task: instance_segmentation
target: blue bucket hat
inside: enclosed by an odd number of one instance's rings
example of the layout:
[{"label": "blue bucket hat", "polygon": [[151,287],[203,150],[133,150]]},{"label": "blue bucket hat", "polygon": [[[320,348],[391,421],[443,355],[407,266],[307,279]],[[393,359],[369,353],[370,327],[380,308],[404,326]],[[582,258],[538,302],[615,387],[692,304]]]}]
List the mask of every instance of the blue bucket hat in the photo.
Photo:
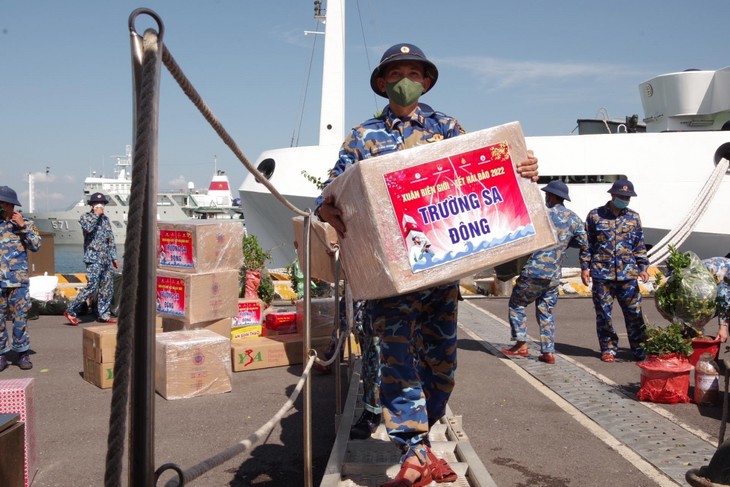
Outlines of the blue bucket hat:
[{"label": "blue bucket hat", "polygon": [[17,193],[14,190],[7,186],[0,186],[0,201],[12,204],[16,206],[22,206],[17,197]]},{"label": "blue bucket hat", "polygon": [[563,182],[559,180],[553,180],[548,183],[545,187],[541,188],[541,190],[555,195],[565,200],[570,201],[569,193],[569,189],[567,185]]},{"label": "blue bucket hat", "polygon": [[382,57],[378,66],[373,70],[370,80],[370,86],[375,93],[387,99],[387,95],[384,91],[380,91],[377,86],[377,79],[383,75],[383,70],[391,63],[402,61],[418,61],[424,63],[425,75],[432,79],[431,87],[423,92],[424,94],[432,88],[436,84],[438,77],[438,69],[432,62],[428,60],[422,50],[413,44],[404,43],[393,46],[386,50]]},{"label": "blue bucket hat", "polygon": [[630,196],[628,197],[637,196],[634,190],[634,184],[627,179],[619,179],[614,182],[612,186],[607,192],[613,195]]},{"label": "blue bucket hat", "polygon": [[109,203],[106,197],[103,193],[98,192],[93,194],[92,194],[87,202],[88,204],[92,206],[97,204],[101,204],[105,205]]}]

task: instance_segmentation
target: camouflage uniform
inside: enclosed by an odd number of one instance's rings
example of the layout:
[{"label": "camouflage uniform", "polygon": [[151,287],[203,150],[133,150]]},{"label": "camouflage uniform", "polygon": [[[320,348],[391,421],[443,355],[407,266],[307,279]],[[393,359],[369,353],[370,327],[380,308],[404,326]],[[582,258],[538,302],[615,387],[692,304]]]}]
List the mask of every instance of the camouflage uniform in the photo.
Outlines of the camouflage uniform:
[{"label": "camouflage uniform", "polygon": [[517,279],[509,300],[509,319],[511,327],[511,337],[513,341],[527,341],[527,329],[525,307],[536,301],[536,317],[539,325],[541,353],[554,353],[554,332],[555,328],[552,310],[557,301],[561,274],[561,266],[568,246],[578,246],[583,261],[589,258],[586,234],[583,222],[575,213],[561,204],[557,204],[548,210],[556,233],[558,244],[550,249],[534,252],[523,268],[520,275]]},{"label": "camouflage uniform", "polygon": [[[617,217],[613,214],[608,204],[590,211],[586,220],[586,228],[590,250],[590,275],[592,279],[592,293],[596,316],[597,334],[601,353],[609,352],[615,355],[618,348],[618,338],[611,320],[611,312],[614,299],[618,300],[624,315],[630,348],[638,358],[644,354],[639,344],[645,339],[646,326],[641,309],[641,296],[637,279],[640,273],[647,270],[648,262],[642,227],[639,214],[630,208],[622,209]],[[585,268],[586,260],[581,258],[581,265]]]},{"label": "camouflage uniform", "polygon": [[722,309],[718,314],[722,322],[730,321],[730,295],[730,258],[717,257],[713,257],[701,261],[704,265],[715,277],[718,281],[717,296],[718,303]]},{"label": "camouflage uniform", "polygon": [[[392,441],[399,446],[403,454],[402,461],[415,454],[425,463],[429,427],[445,414],[446,404],[454,386],[454,374],[456,367],[456,332],[458,281],[450,284],[398,296],[368,301],[366,313],[372,321],[375,335],[380,338],[380,355],[381,371],[380,396],[386,428]],[[411,119],[399,119],[387,105],[381,115],[365,122],[352,130],[341,147],[338,161],[330,173],[326,185],[350,166],[362,160],[459,135],[465,133],[455,119],[433,110],[425,104],[419,104]],[[317,211],[324,200],[321,195],[316,202]]]},{"label": "camouflage uniform", "polygon": [[[372,332],[372,322],[365,311],[365,301],[355,301],[353,305],[354,317],[353,332],[363,352],[361,374],[363,385],[363,398],[364,408],[374,414],[380,414],[382,410],[379,399],[380,371],[379,357],[380,353],[380,339]],[[341,334],[347,332],[347,324],[345,304],[345,299],[341,298],[339,308],[339,330]],[[332,333],[328,347],[323,354],[325,360],[329,360],[334,354],[337,343],[337,328]]]},{"label": "camouflage uniform", "polygon": [[106,320],[110,318],[110,308],[113,295],[113,277],[114,271],[113,262],[117,259],[116,246],[110,220],[106,215],[97,215],[92,212],[87,212],[79,219],[84,235],[84,260],[87,270],[87,284],[78,294],[67,310],[70,315],[77,316],[87,302],[96,295],[97,301],[97,312],[99,320]]},{"label": "camouflage uniform", "polygon": [[[18,353],[28,351],[30,342],[27,330],[27,315],[31,306],[31,302],[29,294],[29,284],[27,250],[36,252],[41,246],[41,238],[32,221],[24,218],[25,226],[22,230],[11,221],[0,220],[0,355],[8,352],[11,348]],[[12,339],[9,339],[5,323],[8,318],[14,318]]]}]

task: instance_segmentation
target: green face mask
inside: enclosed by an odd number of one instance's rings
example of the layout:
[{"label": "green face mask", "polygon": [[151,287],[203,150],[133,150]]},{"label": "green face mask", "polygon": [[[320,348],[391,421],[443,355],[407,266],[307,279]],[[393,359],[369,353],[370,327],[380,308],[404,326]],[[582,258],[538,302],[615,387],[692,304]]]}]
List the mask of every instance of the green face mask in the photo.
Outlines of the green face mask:
[{"label": "green face mask", "polygon": [[400,106],[407,107],[417,102],[424,89],[423,83],[413,81],[408,78],[404,78],[396,83],[386,83],[386,92],[390,100]]}]

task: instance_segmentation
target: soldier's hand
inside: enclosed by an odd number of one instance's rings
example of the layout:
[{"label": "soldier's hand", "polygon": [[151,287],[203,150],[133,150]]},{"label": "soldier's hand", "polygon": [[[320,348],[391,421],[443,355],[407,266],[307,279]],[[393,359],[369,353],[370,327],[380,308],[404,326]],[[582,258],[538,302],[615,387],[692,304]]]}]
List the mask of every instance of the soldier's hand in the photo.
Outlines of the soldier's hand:
[{"label": "soldier's hand", "polygon": [[529,150],[527,152],[528,158],[525,160],[518,163],[516,169],[520,176],[531,179],[534,183],[538,181],[538,159],[534,155],[533,151]]},{"label": "soldier's hand", "polygon": [[346,231],[346,227],[341,217],[343,213],[335,206],[334,197],[328,195],[324,200],[319,209],[319,215],[320,219],[330,224],[336,231],[340,238],[345,238]]},{"label": "soldier's hand", "polygon": [[25,221],[21,213],[17,211],[13,211],[13,214],[11,218],[11,221],[21,229],[25,228]]}]

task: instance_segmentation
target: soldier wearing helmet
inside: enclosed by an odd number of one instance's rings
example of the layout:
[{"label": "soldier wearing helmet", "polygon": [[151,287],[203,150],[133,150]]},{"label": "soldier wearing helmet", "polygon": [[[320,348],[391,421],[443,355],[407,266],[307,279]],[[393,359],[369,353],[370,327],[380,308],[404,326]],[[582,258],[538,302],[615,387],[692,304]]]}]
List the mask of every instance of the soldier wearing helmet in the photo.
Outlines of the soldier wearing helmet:
[{"label": "soldier wearing helmet", "polygon": [[[433,478],[438,482],[456,481],[457,475],[444,460],[435,457],[429,448],[428,431],[443,415],[453,387],[456,364],[456,313],[459,290],[458,281],[420,291],[366,302],[366,313],[372,322],[375,336],[369,341],[382,343],[380,396],[389,437],[402,451],[402,467],[396,478],[383,485],[394,486],[406,481],[416,485],[427,485]],[[325,186],[351,166],[362,160],[461,135],[464,131],[456,119],[420,103],[420,97],[434,87],[439,77],[438,69],[422,50],[413,44],[401,43],[388,48],[370,77],[370,86],[376,94],[388,99],[388,103],[379,115],[352,129],[341,147],[338,159]],[[334,197],[317,198],[315,214],[334,227],[341,239],[346,237],[346,226]],[[518,172],[524,177],[537,180],[537,160],[529,151],[529,159],[518,164]],[[366,404],[365,411],[359,421],[374,425],[380,405]],[[415,335],[429,337],[428,349],[414,350]]]},{"label": "soldier wearing helmet", "polygon": [[[29,358],[30,339],[27,329],[27,316],[31,306],[29,291],[29,281],[27,251],[37,252],[41,245],[41,237],[32,222],[14,208],[21,205],[14,190],[7,186],[0,186],[0,351],[0,372],[8,366],[7,354],[11,349],[18,353],[16,364],[23,370],[31,369],[33,365]],[[8,318],[13,320],[12,336],[9,335],[6,325]]]},{"label": "soldier wearing helmet", "polygon": [[578,215],[564,206],[564,200],[570,201],[568,185],[559,180],[553,180],[541,190],[545,192],[545,201],[556,235],[558,243],[552,248],[534,252],[524,266],[514,285],[509,302],[509,319],[511,331],[511,339],[516,342],[511,348],[501,350],[505,354],[511,356],[528,356],[526,316],[526,307],[534,301],[539,328],[541,354],[537,359],[548,364],[555,364],[554,345],[555,324],[552,311],[558,300],[562,263],[569,246],[578,247],[583,261],[589,256],[588,246],[584,224]]},{"label": "soldier wearing helmet", "polygon": [[91,207],[90,211],[81,216],[79,221],[84,235],[84,260],[87,270],[87,284],[77,295],[64,314],[69,323],[75,326],[79,324],[78,314],[86,307],[96,298],[97,321],[108,323],[116,323],[117,319],[112,316],[110,311],[113,294],[113,278],[114,270],[119,268],[116,250],[116,245],[110,220],[104,213],[105,207],[109,202],[103,193],[98,192],[91,195],[87,202]]},{"label": "soldier wearing helmet", "polygon": [[631,197],[637,196],[632,181],[622,178],[616,180],[608,191],[612,198],[605,205],[591,210],[586,219],[586,226],[590,251],[589,259],[581,263],[582,270],[581,277],[586,286],[592,279],[592,295],[596,316],[597,332],[602,362],[614,362],[618,347],[618,336],[615,331],[611,317],[613,301],[618,300],[624,315],[630,349],[636,360],[643,360],[645,356],[641,343],[646,339],[646,325],[641,308],[641,296],[638,281],[638,277],[644,282],[649,281],[647,252],[639,213],[628,207]]}]

